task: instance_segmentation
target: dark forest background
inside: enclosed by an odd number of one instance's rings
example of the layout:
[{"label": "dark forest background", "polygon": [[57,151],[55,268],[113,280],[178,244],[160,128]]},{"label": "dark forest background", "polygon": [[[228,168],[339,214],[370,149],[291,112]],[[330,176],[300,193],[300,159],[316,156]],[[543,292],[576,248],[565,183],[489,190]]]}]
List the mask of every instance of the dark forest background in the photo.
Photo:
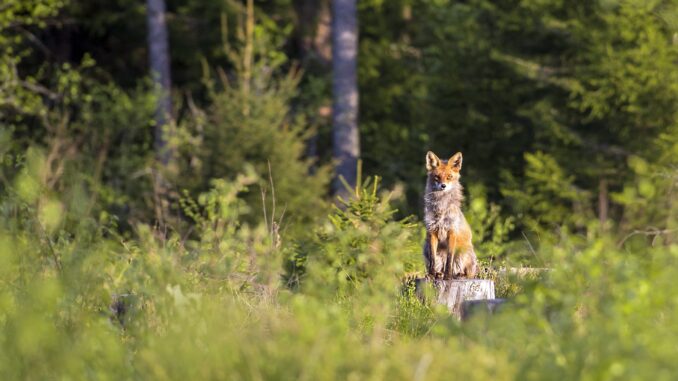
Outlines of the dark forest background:
[{"label": "dark forest background", "polygon": [[[465,155],[464,181],[471,192],[501,206],[505,215],[517,216],[520,227],[566,226],[580,230],[594,217],[613,228],[634,229],[649,223],[625,212],[646,197],[661,196],[662,189],[633,189],[640,176],[660,176],[660,165],[668,165],[676,123],[675,12],[670,2],[446,1],[361,1],[358,5],[359,32],[358,65],[360,156],[364,173],[382,176],[386,187],[402,187],[405,197],[398,205],[403,215],[420,213],[424,153],[430,149],[445,157],[461,150]],[[172,120],[181,133],[174,133],[178,167],[168,186],[174,191],[205,189],[212,178],[233,178],[250,162],[267,179],[267,160],[279,184],[278,201],[290,205],[290,216],[311,218],[321,200],[328,200],[327,166],[332,160],[332,91],[331,8],[327,1],[254,1],[254,26],[249,36],[246,4],[235,1],[170,1],[166,3],[171,78]],[[20,151],[32,144],[48,147],[54,138],[64,140],[62,150],[69,151],[74,162],[110,193],[120,221],[147,220],[153,217],[150,177],[143,175],[153,154],[153,108],[146,6],[141,1],[15,2],[4,7],[2,123]],[[638,173],[639,162],[648,163],[648,173]],[[63,151],[56,160],[67,161]]]}]

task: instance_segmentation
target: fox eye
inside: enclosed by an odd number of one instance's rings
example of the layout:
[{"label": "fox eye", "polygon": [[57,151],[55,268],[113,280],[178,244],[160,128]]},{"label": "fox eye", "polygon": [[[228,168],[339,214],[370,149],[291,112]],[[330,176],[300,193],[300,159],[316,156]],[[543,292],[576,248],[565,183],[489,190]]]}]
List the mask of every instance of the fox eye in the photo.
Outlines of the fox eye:
[{"label": "fox eye", "polygon": [[453,176],[448,176],[448,180],[453,180]]},{"label": "fox eye", "polygon": [[435,178],[434,178],[436,182],[440,182],[440,176],[435,176]]}]

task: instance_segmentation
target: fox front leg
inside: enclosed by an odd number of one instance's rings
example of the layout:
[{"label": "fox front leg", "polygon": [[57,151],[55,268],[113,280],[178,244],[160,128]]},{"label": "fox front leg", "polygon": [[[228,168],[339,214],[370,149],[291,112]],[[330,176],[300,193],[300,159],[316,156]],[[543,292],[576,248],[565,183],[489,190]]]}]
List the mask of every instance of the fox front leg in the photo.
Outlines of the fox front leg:
[{"label": "fox front leg", "polygon": [[447,261],[447,265],[445,268],[444,279],[454,279],[458,277],[458,272],[455,266],[457,265],[458,258],[457,255],[457,237],[453,231],[449,231],[447,236],[448,248]]},{"label": "fox front leg", "polygon": [[435,279],[438,275],[436,271],[437,267],[436,260],[437,256],[438,240],[437,234],[433,233],[427,232],[427,240],[429,247],[429,267],[428,272],[431,277]]},{"label": "fox front leg", "polygon": [[448,280],[453,279],[453,262],[454,256],[452,252],[448,250],[448,251],[445,264],[444,269],[443,279]]}]

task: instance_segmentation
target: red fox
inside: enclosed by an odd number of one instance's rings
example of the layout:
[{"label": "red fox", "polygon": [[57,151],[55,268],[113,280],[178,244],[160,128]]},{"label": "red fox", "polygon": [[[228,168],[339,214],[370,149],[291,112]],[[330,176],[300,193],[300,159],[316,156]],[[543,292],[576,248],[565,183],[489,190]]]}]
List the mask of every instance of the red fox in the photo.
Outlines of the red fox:
[{"label": "red fox", "polygon": [[426,156],[427,179],[424,200],[424,220],[427,233],[423,253],[429,277],[436,279],[474,278],[477,274],[478,268],[477,260],[472,243],[472,232],[461,210],[461,203],[463,199],[463,189],[459,181],[462,164],[462,153],[458,152],[446,161],[440,160],[434,153],[429,151]]}]

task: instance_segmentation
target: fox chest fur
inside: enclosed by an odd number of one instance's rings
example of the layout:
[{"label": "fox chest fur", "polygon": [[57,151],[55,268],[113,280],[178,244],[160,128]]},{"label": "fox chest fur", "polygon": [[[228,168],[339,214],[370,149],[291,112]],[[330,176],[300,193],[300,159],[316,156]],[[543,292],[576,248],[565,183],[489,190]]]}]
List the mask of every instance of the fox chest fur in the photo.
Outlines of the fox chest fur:
[{"label": "fox chest fur", "polygon": [[442,239],[447,236],[450,232],[455,233],[459,232],[464,229],[467,224],[461,210],[462,193],[461,192],[461,185],[457,184],[458,190],[452,190],[445,192],[427,192],[424,201],[424,223],[428,232],[437,235]]}]

